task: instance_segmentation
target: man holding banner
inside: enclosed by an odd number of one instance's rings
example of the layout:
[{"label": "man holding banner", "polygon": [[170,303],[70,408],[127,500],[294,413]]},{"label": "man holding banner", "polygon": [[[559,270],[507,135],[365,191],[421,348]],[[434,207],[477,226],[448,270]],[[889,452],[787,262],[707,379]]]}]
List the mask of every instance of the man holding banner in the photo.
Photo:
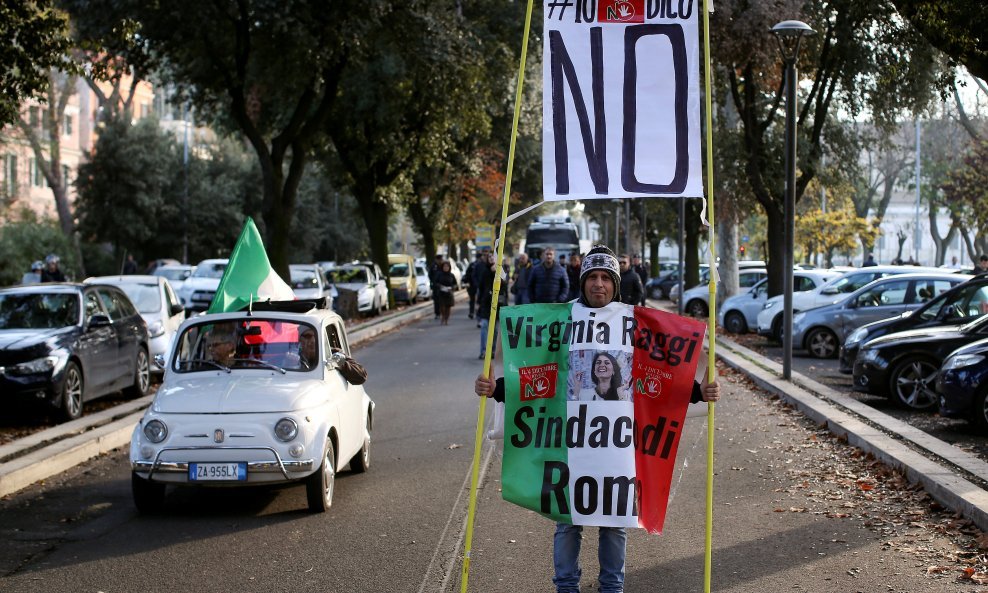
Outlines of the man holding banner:
[{"label": "man holding banner", "polygon": [[[597,246],[588,253],[581,266],[579,299],[567,304],[529,305],[501,309],[505,378],[477,376],[475,393],[505,402],[504,458],[502,480],[504,499],[535,511],[558,522],[554,538],[554,582],[559,592],[579,592],[580,575],[579,556],[583,525],[599,526],[600,592],[623,592],[626,548],[626,527],[640,526],[654,532],[661,531],[685,408],[691,402],[719,400],[719,383],[701,385],[693,379],[702,348],[704,325],[669,313],[620,304],[619,262],[609,248]],[[607,375],[620,373],[622,388],[631,394],[627,399],[582,397],[598,381],[593,366],[599,361]]]}]

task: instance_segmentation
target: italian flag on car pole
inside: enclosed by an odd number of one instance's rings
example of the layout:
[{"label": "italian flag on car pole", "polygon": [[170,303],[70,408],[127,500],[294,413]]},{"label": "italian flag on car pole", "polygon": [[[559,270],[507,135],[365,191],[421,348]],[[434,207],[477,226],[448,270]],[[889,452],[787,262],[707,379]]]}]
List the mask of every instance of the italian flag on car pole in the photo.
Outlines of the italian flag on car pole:
[{"label": "italian flag on car pole", "polygon": [[526,305],[501,308],[501,323],[505,384],[505,424],[502,474],[503,498],[559,522],[593,526],[642,527],[654,534],[662,530],[676,454],[706,328],[706,324],[649,308],[614,303],[602,308],[591,308],[575,303]]},{"label": "italian flag on car pole", "polygon": [[272,300],[295,300],[295,295],[291,288],[271,267],[259,232],[252,219],[248,217],[231,255],[229,261],[207,313],[218,313],[239,311],[253,302]]}]

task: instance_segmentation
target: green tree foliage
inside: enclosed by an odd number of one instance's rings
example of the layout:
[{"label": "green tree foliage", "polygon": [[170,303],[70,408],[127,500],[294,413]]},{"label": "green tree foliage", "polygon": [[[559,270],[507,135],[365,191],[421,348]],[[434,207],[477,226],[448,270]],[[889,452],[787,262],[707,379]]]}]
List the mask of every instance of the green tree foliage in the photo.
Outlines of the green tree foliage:
[{"label": "green tree foliage", "polygon": [[141,23],[135,34],[161,65],[159,75],[179,88],[208,120],[243,134],[255,152],[260,166],[263,197],[260,209],[265,227],[268,253],[273,265],[282,275],[287,274],[291,225],[296,207],[297,193],[312,145],[338,96],[340,75],[352,49],[364,43],[364,25],[390,3],[349,0],[331,5],[303,0],[240,0],[228,2],[117,0],[93,0],[87,9],[102,10],[124,22]]},{"label": "green tree foliage", "polygon": [[[340,172],[341,185],[357,200],[369,236],[372,259],[387,270],[389,216],[393,209],[405,202],[411,194],[415,173],[422,167],[439,167],[455,151],[470,144],[467,138],[487,136],[490,124],[485,108],[489,101],[485,64],[479,42],[458,22],[452,1],[393,3],[363,30],[358,44],[354,43],[340,84],[340,96],[325,126],[331,144],[323,153],[327,166]],[[441,188],[434,185],[428,193],[438,198]]]},{"label": "green tree foliage", "polygon": [[965,234],[969,253],[988,253],[988,241],[984,241],[988,234],[988,142],[983,141],[973,145],[965,157],[962,165],[948,174],[942,189],[947,202],[962,206],[964,217],[969,228],[978,236],[978,240],[972,240]]},{"label": "green tree foliage", "polygon": [[984,80],[988,80],[988,40],[985,36],[985,32],[988,28],[988,13],[982,0],[891,0],[897,10],[935,47],[946,54],[953,60],[963,65],[974,75]]},{"label": "green tree foliage", "polygon": [[111,243],[117,255],[125,251],[135,252],[158,233],[162,206],[176,160],[176,146],[171,136],[161,130],[155,118],[144,118],[135,125],[120,119],[109,122],[102,128],[90,160],[81,165],[78,172],[76,210],[79,230],[87,240]]},{"label": "green tree foliage", "polygon": [[15,121],[24,100],[39,96],[48,88],[50,71],[54,69],[72,70],[67,54],[71,45],[69,38],[68,22],[64,13],[57,9],[51,0],[0,0],[0,93],[0,128]]},{"label": "green tree foliage", "polygon": [[48,254],[57,254],[60,258],[60,267],[68,277],[80,279],[79,266],[72,243],[61,231],[57,221],[46,218],[39,218],[32,210],[24,209],[13,214],[0,228],[0,253],[5,254],[0,260],[0,287],[19,283],[33,262],[44,259]]},{"label": "green tree foliage", "polygon": [[903,110],[918,110],[927,104],[937,86],[943,86],[935,50],[910,27],[903,23],[888,0],[811,0],[808,4],[795,0],[780,0],[754,3],[743,0],[721,1],[712,17],[713,57],[725,75],[721,81],[738,113],[745,177],[753,195],[766,213],[768,228],[769,295],[782,293],[784,257],[784,171],[782,154],[785,119],[783,68],[780,55],[768,30],[778,21],[789,18],[805,20],[818,34],[804,39],[798,65],[802,82],[797,119],[799,135],[796,189],[797,202],[817,174],[823,145],[840,146],[842,130],[833,125],[832,115],[838,108],[855,117],[867,110],[881,129],[888,129]]}]

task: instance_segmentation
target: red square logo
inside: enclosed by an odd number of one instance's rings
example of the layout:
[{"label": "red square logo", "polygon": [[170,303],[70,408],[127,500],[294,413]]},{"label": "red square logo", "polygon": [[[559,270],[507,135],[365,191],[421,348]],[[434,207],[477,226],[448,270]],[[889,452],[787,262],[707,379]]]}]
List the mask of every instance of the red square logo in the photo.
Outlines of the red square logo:
[{"label": "red square logo", "polygon": [[537,399],[549,399],[555,397],[558,372],[558,363],[552,363],[536,366],[519,368],[520,390],[520,401],[529,401]]},{"label": "red square logo", "polygon": [[600,23],[643,23],[645,18],[645,0],[598,0],[598,12],[597,21]]}]

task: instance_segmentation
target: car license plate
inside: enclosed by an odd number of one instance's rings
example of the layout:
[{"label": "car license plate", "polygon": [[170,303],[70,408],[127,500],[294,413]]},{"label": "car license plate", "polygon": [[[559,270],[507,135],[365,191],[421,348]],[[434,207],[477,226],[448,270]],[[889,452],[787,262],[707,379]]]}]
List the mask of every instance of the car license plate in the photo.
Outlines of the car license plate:
[{"label": "car license plate", "polygon": [[230,463],[191,463],[189,467],[189,481],[242,481],[246,480],[246,463],[242,462],[232,462]]}]

